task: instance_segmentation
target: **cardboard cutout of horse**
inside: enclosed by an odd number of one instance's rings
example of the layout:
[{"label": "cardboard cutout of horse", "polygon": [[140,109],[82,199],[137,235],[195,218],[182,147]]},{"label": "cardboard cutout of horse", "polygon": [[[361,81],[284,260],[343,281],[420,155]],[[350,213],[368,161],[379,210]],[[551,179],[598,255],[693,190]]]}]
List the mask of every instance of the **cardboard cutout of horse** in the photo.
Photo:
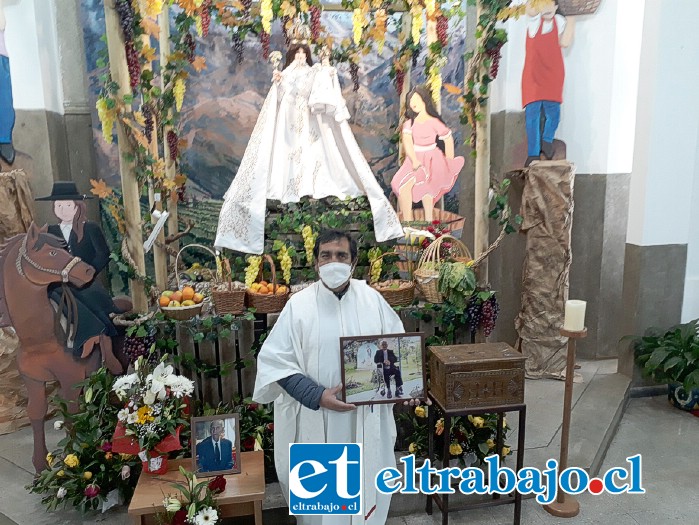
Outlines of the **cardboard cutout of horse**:
[{"label": "cardboard cutout of horse", "polygon": [[[48,404],[45,385],[47,381],[58,381],[60,385],[60,396],[74,406],[80,393],[74,386],[85,379],[100,366],[100,354],[92,351],[98,344],[106,365],[114,373],[122,373],[122,366],[113,354],[111,338],[103,335],[94,336],[84,344],[80,357],[75,357],[57,338],[55,317],[57,311],[48,296],[47,287],[54,283],[68,283],[76,287],[83,287],[95,278],[95,269],[68,252],[62,239],[47,233],[47,226],[39,229],[33,222],[27,232],[10,238],[0,249],[0,326],[13,326],[20,342],[20,348],[17,359],[19,370],[27,387],[28,399],[27,412],[31,422],[34,437],[33,464],[38,473],[45,468],[47,451],[44,430],[44,419],[47,413]],[[65,307],[58,307],[62,312],[71,312],[70,295],[67,291],[69,299]],[[70,318],[66,325],[66,332],[70,334],[71,324]]]}]

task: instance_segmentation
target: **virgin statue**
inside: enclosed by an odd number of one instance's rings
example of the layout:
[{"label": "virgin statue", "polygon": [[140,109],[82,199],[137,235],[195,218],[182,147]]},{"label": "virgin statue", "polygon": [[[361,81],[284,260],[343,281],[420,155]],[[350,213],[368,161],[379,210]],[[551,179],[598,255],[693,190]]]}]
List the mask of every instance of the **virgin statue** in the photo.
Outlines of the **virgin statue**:
[{"label": "virgin statue", "polygon": [[263,105],[238,171],[225,195],[219,219],[215,246],[247,253],[262,254],[264,243],[264,226],[267,198],[285,203],[298,202],[303,196],[318,199],[330,196],[341,198],[367,196],[372,212],[376,239],[380,242],[403,236],[403,232],[398,218],[361,151],[348,123],[349,115],[335,68],[330,65],[326,50],[320,64],[313,64],[308,43],[309,29],[298,24],[294,28],[293,39],[282,71],[275,70],[272,85]]}]

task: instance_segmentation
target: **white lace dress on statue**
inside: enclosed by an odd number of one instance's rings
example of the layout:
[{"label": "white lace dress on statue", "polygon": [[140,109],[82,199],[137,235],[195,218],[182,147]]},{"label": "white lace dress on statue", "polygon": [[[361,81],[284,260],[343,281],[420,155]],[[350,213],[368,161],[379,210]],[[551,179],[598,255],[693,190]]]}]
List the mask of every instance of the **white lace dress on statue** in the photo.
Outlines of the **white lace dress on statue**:
[{"label": "white lace dress on statue", "polygon": [[264,245],[264,227],[267,199],[279,200],[283,203],[298,202],[301,197],[322,198],[332,196],[341,198],[367,196],[372,211],[375,235],[378,242],[400,237],[403,233],[399,220],[357,144],[348,122],[349,114],[342,96],[337,74],[333,67],[317,64],[311,67],[304,62],[296,61],[283,71],[281,82],[273,84],[263,105],[238,171],[225,196],[219,219],[215,245],[246,253],[262,253]]}]

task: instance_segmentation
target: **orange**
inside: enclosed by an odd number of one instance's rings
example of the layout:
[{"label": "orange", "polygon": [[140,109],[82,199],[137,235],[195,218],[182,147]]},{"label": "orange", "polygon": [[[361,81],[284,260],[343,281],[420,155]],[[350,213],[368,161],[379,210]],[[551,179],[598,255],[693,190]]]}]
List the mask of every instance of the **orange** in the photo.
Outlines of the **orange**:
[{"label": "orange", "polygon": [[167,307],[169,304],[171,300],[170,297],[162,295],[159,299],[159,305],[162,307]]},{"label": "orange", "polygon": [[196,293],[194,288],[190,286],[187,286],[183,288],[182,292],[182,296],[183,300],[192,300],[195,294]]},{"label": "orange", "polygon": [[277,288],[276,293],[278,295],[282,295],[286,293],[287,291],[287,290],[286,286],[282,285]]},{"label": "orange", "polygon": [[261,280],[259,284],[262,286],[268,286],[269,283],[263,280],[262,282]]},{"label": "orange", "polygon": [[269,291],[266,285],[261,285],[258,291],[258,293],[263,294],[268,294],[269,292]]}]

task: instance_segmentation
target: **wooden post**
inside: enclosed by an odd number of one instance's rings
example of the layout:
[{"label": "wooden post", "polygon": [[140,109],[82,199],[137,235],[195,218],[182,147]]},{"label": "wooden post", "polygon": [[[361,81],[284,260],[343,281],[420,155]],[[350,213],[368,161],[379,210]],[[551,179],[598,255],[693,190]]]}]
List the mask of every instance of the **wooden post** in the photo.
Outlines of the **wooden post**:
[{"label": "wooden post", "polygon": [[[158,19],[160,31],[159,40],[159,46],[161,74],[161,89],[165,88],[163,73],[167,64],[170,51],[169,7],[166,2]],[[172,129],[170,125],[163,127],[163,154],[165,161],[166,178],[170,180],[174,180],[176,176],[176,166],[174,161],[170,156],[170,152],[167,143],[167,132]],[[169,213],[167,225],[168,234],[173,235],[177,234],[179,230],[178,221],[178,202],[176,194],[175,197],[168,202],[166,207]],[[180,242],[176,241],[171,244],[171,248],[178,252]],[[168,116],[171,117],[171,110]]]},{"label": "wooden post", "polygon": [[[134,163],[126,159],[132,152],[124,129],[124,125],[117,117],[116,124],[120,165],[120,171],[125,219],[126,237],[130,254],[135,264],[136,271],[141,275],[145,275],[145,266],[141,225],[140,200],[140,191],[138,182],[136,178]],[[106,30],[111,77],[119,86],[118,97],[123,97],[131,94],[130,82],[125,53],[123,37],[120,27],[119,19],[114,7],[114,0],[105,0],[104,5]],[[147,298],[143,284],[136,280],[130,280],[129,286],[135,312],[144,313],[148,307]]]},{"label": "wooden post", "polygon": [[[487,101],[480,109],[481,118],[476,122],[476,149],[475,184],[474,243],[474,257],[477,257],[486,250],[489,244],[489,225],[488,218],[489,208],[490,156],[490,105]],[[486,258],[479,266],[479,285],[487,285],[489,281],[488,272],[488,262]],[[477,21],[481,17],[483,8],[480,0],[477,5]],[[485,44],[480,38],[477,44],[477,49],[482,48]],[[485,95],[489,95],[490,87]]]}]

